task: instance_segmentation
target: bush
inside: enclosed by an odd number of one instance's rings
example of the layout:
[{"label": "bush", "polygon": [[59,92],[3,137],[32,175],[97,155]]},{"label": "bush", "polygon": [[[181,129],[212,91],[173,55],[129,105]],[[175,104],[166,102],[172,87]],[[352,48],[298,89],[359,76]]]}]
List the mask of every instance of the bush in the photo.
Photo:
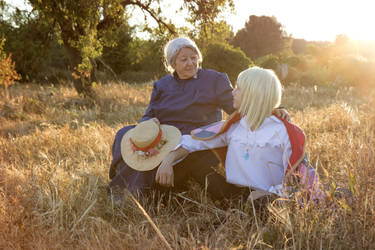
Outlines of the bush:
[{"label": "bush", "polygon": [[238,75],[240,72],[246,69],[253,64],[251,60],[247,57],[243,51],[226,44],[222,43],[212,43],[207,46],[206,52],[204,50],[203,63],[203,67],[213,69],[218,71],[227,73],[229,78],[232,83],[235,83]]},{"label": "bush", "polygon": [[[32,14],[28,14],[24,11],[15,11],[8,22],[9,23],[3,22],[0,26],[9,25],[11,26],[3,32],[7,40],[4,49],[8,54],[12,52],[17,72],[21,75],[23,82],[44,77],[40,72],[41,72],[49,66],[49,62],[59,61],[65,53],[61,47],[59,47],[60,53],[53,58],[51,58],[51,45],[54,38],[51,34],[52,25],[46,21]],[[53,43],[57,43],[56,38]]]},{"label": "bush", "polygon": [[157,72],[162,75],[166,73],[163,61],[163,45],[167,42],[163,37],[152,40],[133,39],[130,35],[130,31],[125,31],[119,35],[121,35],[115,47],[105,47],[103,53],[103,59],[118,75],[125,75],[129,72]]},{"label": "bush", "polygon": [[161,77],[162,76],[159,72],[145,71],[126,71],[119,75],[119,79],[127,83],[143,83],[148,82],[155,81]]},{"label": "bush", "polygon": [[297,69],[294,67],[289,67],[288,69],[288,73],[285,79],[282,81],[284,85],[287,85],[291,83],[299,83],[300,81],[302,72]]},{"label": "bush", "polygon": [[272,69],[276,72],[278,69],[280,64],[279,59],[278,57],[272,54],[268,54],[268,55],[261,57],[257,58],[256,63],[258,65],[263,68],[270,69]]},{"label": "bush", "polygon": [[327,68],[323,67],[314,67],[310,68],[306,71],[300,73],[300,77],[299,81],[300,85],[305,86],[317,85],[319,86],[326,85],[332,82],[332,77],[329,70]]},{"label": "bush", "polygon": [[5,39],[0,39],[0,86],[4,85],[5,89],[5,95],[8,99],[9,94],[8,93],[8,86],[12,85],[13,84],[15,80],[19,80],[21,78],[18,74],[15,69],[15,64],[12,60],[11,58],[11,54],[7,55],[6,54],[3,50],[3,44],[5,43]]}]

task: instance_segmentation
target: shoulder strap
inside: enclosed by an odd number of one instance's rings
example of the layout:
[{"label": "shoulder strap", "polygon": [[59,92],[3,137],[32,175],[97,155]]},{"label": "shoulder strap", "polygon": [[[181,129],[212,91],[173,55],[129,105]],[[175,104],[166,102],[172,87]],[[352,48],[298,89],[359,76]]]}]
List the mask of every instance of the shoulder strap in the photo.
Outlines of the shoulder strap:
[{"label": "shoulder strap", "polygon": [[304,158],[305,154],[305,148],[306,138],[304,132],[297,126],[277,116],[276,117],[282,121],[286,128],[288,134],[292,149],[292,153],[289,159],[289,162],[288,167],[286,171],[286,177],[291,172],[295,171],[296,167],[301,163]]}]

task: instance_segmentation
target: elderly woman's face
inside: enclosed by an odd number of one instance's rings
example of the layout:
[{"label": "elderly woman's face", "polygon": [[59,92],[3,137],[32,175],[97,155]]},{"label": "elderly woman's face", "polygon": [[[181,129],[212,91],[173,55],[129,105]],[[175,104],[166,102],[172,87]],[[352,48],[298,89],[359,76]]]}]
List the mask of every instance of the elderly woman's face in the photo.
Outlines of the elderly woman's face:
[{"label": "elderly woman's face", "polygon": [[176,57],[174,66],[173,67],[178,75],[180,79],[187,79],[192,77],[197,73],[198,67],[198,56],[195,52],[195,51],[190,48],[182,48]]},{"label": "elderly woman's face", "polygon": [[240,108],[242,100],[242,92],[238,85],[232,92],[233,98],[233,108],[237,110]]}]

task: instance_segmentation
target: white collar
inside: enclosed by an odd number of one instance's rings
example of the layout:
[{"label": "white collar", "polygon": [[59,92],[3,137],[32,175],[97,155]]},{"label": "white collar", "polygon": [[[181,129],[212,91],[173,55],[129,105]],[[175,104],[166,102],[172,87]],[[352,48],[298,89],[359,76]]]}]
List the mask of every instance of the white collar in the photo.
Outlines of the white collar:
[{"label": "white collar", "polygon": [[[270,116],[265,118],[263,122],[259,128],[257,130],[261,129],[265,127],[270,124],[274,123],[278,123],[279,124],[283,122],[275,116],[273,115]],[[246,117],[242,117],[240,121],[240,125],[245,128],[250,129],[245,118]]]}]

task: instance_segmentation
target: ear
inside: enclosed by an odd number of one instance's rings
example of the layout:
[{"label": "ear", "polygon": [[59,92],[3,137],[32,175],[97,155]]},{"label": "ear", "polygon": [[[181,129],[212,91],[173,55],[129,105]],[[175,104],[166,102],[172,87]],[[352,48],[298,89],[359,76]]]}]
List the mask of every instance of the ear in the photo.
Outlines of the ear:
[{"label": "ear", "polygon": [[174,71],[175,69],[176,62],[175,64],[175,61],[172,65],[171,63],[171,67],[173,68]]}]

